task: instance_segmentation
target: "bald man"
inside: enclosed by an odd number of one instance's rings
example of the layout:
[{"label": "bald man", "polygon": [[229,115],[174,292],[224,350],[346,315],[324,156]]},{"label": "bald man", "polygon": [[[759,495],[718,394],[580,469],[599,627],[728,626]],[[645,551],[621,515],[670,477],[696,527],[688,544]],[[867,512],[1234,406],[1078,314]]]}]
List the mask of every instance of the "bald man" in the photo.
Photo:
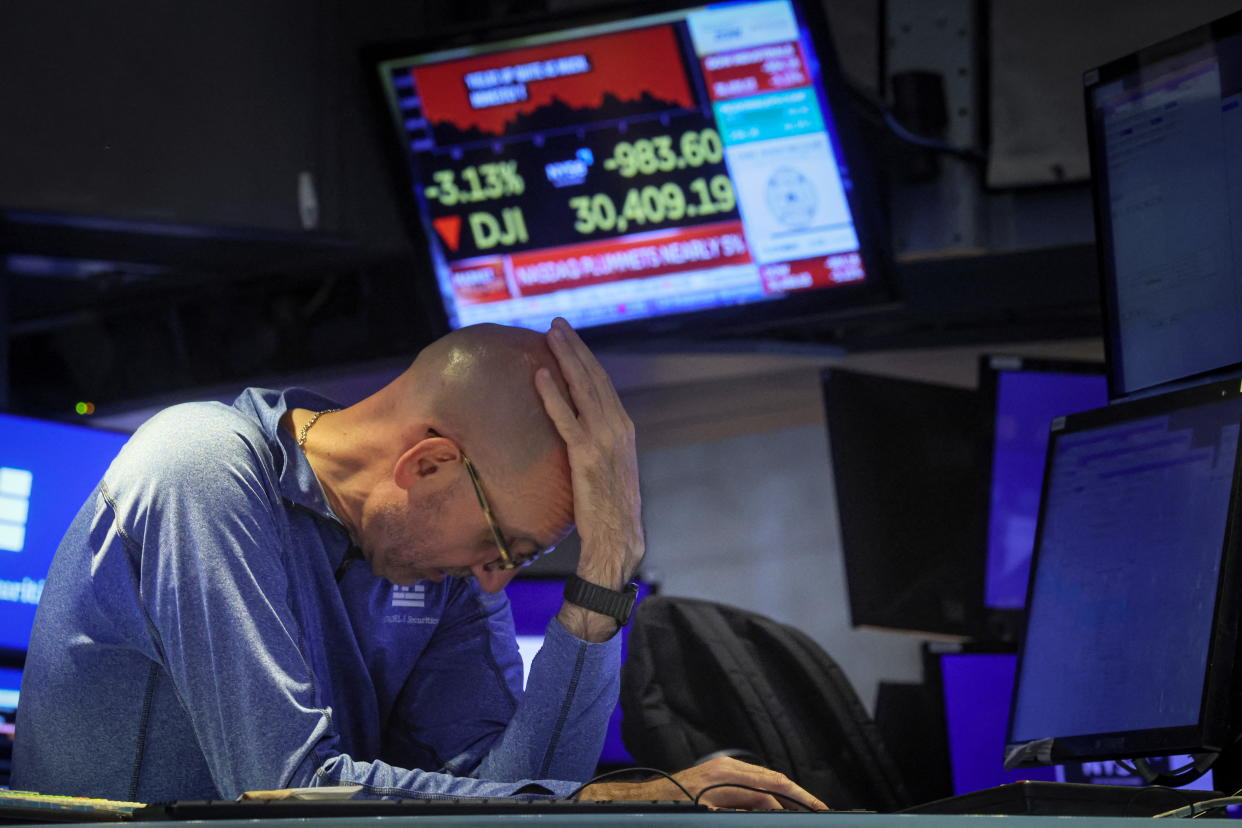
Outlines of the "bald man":
[{"label": "bald man", "polygon": [[[547,335],[489,324],[460,330],[430,345],[389,385],[347,409],[303,390],[247,390],[232,406],[195,402],[164,410],[135,432],[72,524],[52,563],[32,633],[14,752],[14,788],[144,802],[234,798],[244,791],[355,784],[372,796],[564,796],[591,776],[617,694],[619,619],[609,599],[621,598],[644,553],[633,428],[606,374],[573,330],[559,319]],[[562,540],[576,524],[582,540],[577,574],[585,591],[552,619],[525,689],[505,586],[521,568]],[[781,775],[726,759],[677,774],[691,793],[724,782],[760,787],[823,806]],[[592,785],[584,796],[602,799],[676,798],[672,782]],[[741,788],[717,789],[705,801],[735,807],[781,807],[777,799]]]}]

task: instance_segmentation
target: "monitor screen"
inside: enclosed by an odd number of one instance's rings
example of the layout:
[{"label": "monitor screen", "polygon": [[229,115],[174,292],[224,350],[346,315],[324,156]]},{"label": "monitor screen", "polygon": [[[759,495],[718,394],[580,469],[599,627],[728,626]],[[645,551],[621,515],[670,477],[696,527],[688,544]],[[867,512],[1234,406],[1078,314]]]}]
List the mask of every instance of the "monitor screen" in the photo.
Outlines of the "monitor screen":
[{"label": "monitor screen", "polygon": [[[524,665],[524,682],[529,676],[534,657],[541,647],[548,622],[560,610],[565,582],[565,576],[539,576],[532,573],[524,573],[506,586],[506,593],[510,599],[519,649]],[[600,766],[624,766],[633,764],[633,759],[624,746],[621,735],[621,710],[619,702],[611,716],[605,741],[599,762]],[[638,580],[638,601],[652,592],[651,584]],[[628,625],[621,629],[622,660],[626,657],[629,629]]]},{"label": "monitor screen", "polygon": [[1023,640],[1008,738],[1012,745],[1050,745],[1052,759],[1133,757],[1214,751],[1232,738],[1228,716],[1242,593],[1242,556],[1234,526],[1238,505],[1234,492],[1242,392],[1232,380],[1084,412],[1053,423]]},{"label": "monitor screen", "polygon": [[124,434],[74,425],[0,414],[0,650],[25,651],[35,611],[51,560],[65,530],[128,437]]},{"label": "monitor screen", "polygon": [[1242,137],[1242,16],[1241,12],[1085,73],[1085,86],[1109,356],[1111,392],[1114,398],[1197,375],[1242,368],[1242,236],[1236,229],[1242,221],[1242,159],[1236,149]]},{"label": "monitor screen", "polygon": [[623,19],[598,20],[568,11],[521,36],[481,35],[471,45],[445,49],[440,38],[377,62],[410,178],[414,236],[424,247],[448,327],[491,322],[543,329],[559,314],[579,328],[633,332],[754,321],[756,302],[773,314],[802,314],[885,294],[877,203],[842,111],[835,64],[819,3],[800,0],[743,0],[641,14],[626,6]]},{"label": "monitor screen", "polygon": [[1021,610],[1025,604],[1029,569],[1034,540],[1050,423],[1054,418],[1108,404],[1108,392],[1102,364],[992,355],[981,358],[980,390],[992,411],[988,453],[990,457],[987,513],[987,553],[984,606],[996,610]]},{"label": "monitor screen", "polygon": [[974,390],[832,369],[821,375],[852,624],[859,626],[967,638],[982,633],[983,562],[978,506],[981,487],[978,438],[980,411]]}]

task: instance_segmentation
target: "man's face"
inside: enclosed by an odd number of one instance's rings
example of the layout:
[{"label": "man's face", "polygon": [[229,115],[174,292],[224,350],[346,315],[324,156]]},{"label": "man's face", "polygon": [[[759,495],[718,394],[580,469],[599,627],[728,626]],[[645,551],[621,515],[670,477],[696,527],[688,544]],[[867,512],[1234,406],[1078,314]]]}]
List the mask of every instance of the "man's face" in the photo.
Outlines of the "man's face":
[{"label": "man's face", "polygon": [[[362,525],[362,548],[374,574],[404,586],[420,580],[440,581],[445,577],[477,577],[484,591],[499,592],[518,571],[489,568],[500,559],[494,537],[469,478],[459,462],[446,467],[445,473],[457,475],[452,484],[425,494],[416,488],[407,491],[394,487],[380,493],[379,500]],[[566,466],[551,460],[532,469],[518,486],[488,485],[486,471],[478,471],[497,524],[513,558],[520,560],[555,545],[572,530],[572,494]]]}]

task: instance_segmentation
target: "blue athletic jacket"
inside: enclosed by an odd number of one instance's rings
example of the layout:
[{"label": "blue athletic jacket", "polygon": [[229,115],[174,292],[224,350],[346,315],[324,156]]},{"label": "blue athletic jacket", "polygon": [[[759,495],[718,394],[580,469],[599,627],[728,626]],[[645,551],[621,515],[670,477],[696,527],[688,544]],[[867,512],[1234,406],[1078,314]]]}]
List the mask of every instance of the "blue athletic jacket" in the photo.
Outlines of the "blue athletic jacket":
[{"label": "blue athletic jacket", "polygon": [[309,392],[249,389],[232,405],[194,402],[167,409],[142,426],[123,449],[70,527],[54,557],[36,617],[22,685],[14,748],[13,788],[147,802],[234,797],[246,790],[361,783],[368,795],[459,796],[565,795],[593,773],[617,694],[620,636],[602,644],[585,643],[551,620],[524,694],[508,599],[482,592],[472,578],[399,587],[373,576],[363,560],[343,565],[350,543],[301,451],[277,423],[288,408],[325,409],[335,405]]}]

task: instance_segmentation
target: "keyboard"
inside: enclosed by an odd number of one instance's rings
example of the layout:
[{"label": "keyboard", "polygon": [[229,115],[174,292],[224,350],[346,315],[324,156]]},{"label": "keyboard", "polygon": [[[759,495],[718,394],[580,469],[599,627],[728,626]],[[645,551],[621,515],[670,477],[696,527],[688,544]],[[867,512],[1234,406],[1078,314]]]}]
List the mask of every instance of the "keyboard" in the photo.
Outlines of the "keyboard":
[{"label": "keyboard", "polygon": [[109,800],[87,797],[48,795],[31,792],[0,789],[0,822],[61,822],[120,821],[130,819],[135,812],[146,807],[146,803]]},{"label": "keyboard", "polygon": [[709,812],[708,808],[685,800],[625,801],[605,801],[553,799],[482,798],[391,799],[303,800],[180,801],[150,805],[134,812],[132,819],[144,821],[185,820],[232,820],[341,817],[413,816],[465,816],[515,814],[624,814]]}]

